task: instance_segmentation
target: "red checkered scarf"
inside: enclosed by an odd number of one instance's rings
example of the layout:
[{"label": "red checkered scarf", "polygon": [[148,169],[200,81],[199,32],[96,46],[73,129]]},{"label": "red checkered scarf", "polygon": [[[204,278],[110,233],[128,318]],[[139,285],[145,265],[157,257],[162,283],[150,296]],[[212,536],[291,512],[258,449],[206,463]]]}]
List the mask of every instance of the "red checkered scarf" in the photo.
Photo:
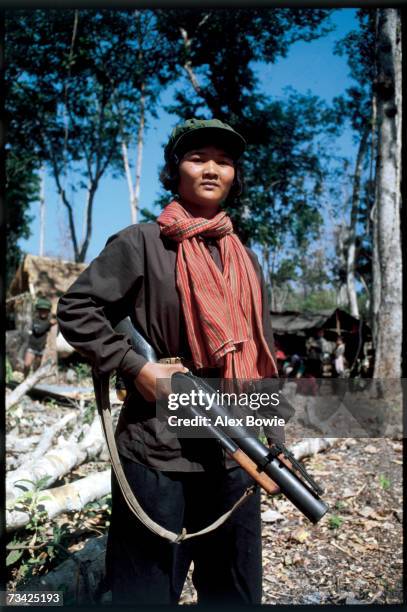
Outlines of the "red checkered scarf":
[{"label": "red checkered scarf", "polygon": [[[225,212],[221,212],[211,219],[192,217],[176,200],[166,206],[157,220],[162,234],[178,243],[176,271],[177,285],[181,300],[192,357],[196,368],[221,367],[223,378],[256,379],[273,376],[278,371],[263,334],[261,288],[250,257],[238,237],[234,234],[231,221]],[[222,273],[211,256],[203,238],[214,238],[218,240],[223,268]]]}]

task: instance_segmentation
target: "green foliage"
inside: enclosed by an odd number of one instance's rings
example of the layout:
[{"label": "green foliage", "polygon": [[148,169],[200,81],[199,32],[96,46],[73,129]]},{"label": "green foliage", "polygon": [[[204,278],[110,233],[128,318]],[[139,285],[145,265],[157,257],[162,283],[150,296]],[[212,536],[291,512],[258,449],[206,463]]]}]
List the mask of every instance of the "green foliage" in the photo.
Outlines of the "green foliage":
[{"label": "green foliage", "polygon": [[[158,45],[153,27],[154,15],[151,11],[123,10],[21,9],[6,11],[6,78],[8,93],[6,104],[11,130],[23,125],[24,135],[35,158],[45,160],[52,172],[60,196],[68,214],[69,229],[76,261],[84,261],[91,236],[94,197],[102,177],[109,169],[116,175],[123,173],[121,142],[130,142],[139,122],[139,104],[141,93],[148,102],[147,108],[152,114],[161,87],[177,74],[172,57],[167,51],[165,41]],[[73,180],[70,189],[74,194],[79,188],[87,190],[88,213],[85,235],[80,243],[77,237],[72,199],[68,196],[67,178]]]},{"label": "green foliage", "polygon": [[91,378],[92,374],[91,367],[88,363],[79,363],[74,366],[75,373],[78,381],[80,383],[87,379]]},{"label": "green foliage", "polygon": [[379,481],[380,485],[384,490],[388,490],[391,486],[391,480],[387,477],[384,475],[380,475],[379,477]]},{"label": "green foliage", "polygon": [[278,58],[285,57],[291,45],[298,40],[312,40],[328,32],[326,22],[330,11],[322,9],[266,9],[262,8],[238,9],[181,9],[164,9],[157,11],[157,30],[172,46],[171,52],[181,66],[188,62],[198,77],[199,90],[188,87],[178,90],[175,105],[169,109],[180,117],[211,115],[230,122],[234,126],[245,131],[253,143],[261,136],[263,125],[257,125],[251,115],[251,106],[262,97],[257,90],[258,82],[254,62],[275,63]]},{"label": "green foliage", "polygon": [[346,91],[346,96],[335,97],[335,103],[343,119],[350,118],[355,131],[361,132],[365,124],[371,119],[372,88],[375,78],[375,32],[376,10],[368,8],[358,10],[359,29],[350,32],[341,40],[336,43],[335,52],[347,58],[351,76],[356,83]]},{"label": "green foliage", "polygon": [[[370,130],[367,145],[367,153],[363,162],[363,173],[359,200],[353,212],[356,237],[355,273],[371,293],[372,277],[372,243],[371,212],[374,202],[374,188],[371,173],[375,161],[371,156],[373,152],[371,127],[373,118],[373,88],[376,78],[375,72],[376,60],[375,40],[376,36],[376,9],[366,8],[358,10],[357,14],[359,23],[359,28],[350,32],[341,40],[336,43],[335,53],[347,57],[350,74],[354,82],[346,91],[344,95],[336,97],[333,102],[339,120],[342,124],[349,122],[354,132],[354,139],[359,145],[366,130]],[[346,279],[346,272],[339,264],[334,271],[339,282],[343,284]],[[342,183],[352,184],[355,177],[344,168]],[[345,259],[348,246],[345,240]]]},{"label": "green foliage", "polygon": [[[181,65],[187,67],[189,76],[183,90],[181,86],[176,95],[176,103],[167,109],[182,119],[192,116],[205,117],[215,116],[236,128],[247,139],[248,147],[242,161],[245,178],[245,192],[243,197],[227,209],[243,242],[269,249],[271,258],[277,259],[272,271],[277,276],[286,274],[289,261],[293,262],[291,279],[295,278],[297,263],[292,253],[298,247],[305,251],[310,241],[317,238],[323,221],[320,211],[320,200],[326,168],[323,141],[330,134],[337,133],[338,126],[337,115],[317,97],[287,89],[284,100],[274,100],[260,93],[256,62],[272,64],[286,55],[293,42],[300,40],[313,40],[329,32],[329,10],[301,9],[234,9],[200,9],[158,10],[157,24],[159,32],[173,45],[173,53]],[[287,262],[279,272],[277,260]]]},{"label": "green foliage", "polygon": [[91,424],[93,421],[96,411],[96,406],[95,402],[89,402],[84,412],[83,421],[84,424]]},{"label": "green foliage", "polygon": [[299,293],[292,293],[287,300],[285,307],[288,310],[307,311],[316,311],[333,309],[337,307],[336,300],[336,292],[332,289],[324,289],[326,290],[317,291],[310,293],[305,297]]},{"label": "green foliage", "polygon": [[[6,259],[6,286],[9,285],[21,260],[23,254],[17,242],[22,238],[27,239],[31,235],[30,225],[32,218],[29,213],[30,205],[38,199],[39,190],[38,163],[29,146],[28,133],[24,142],[20,140],[25,127],[23,122],[17,127],[14,121],[10,121],[10,114],[13,110],[8,106],[9,114],[6,118],[8,122],[7,136],[9,145],[6,151],[5,173],[6,177],[5,202],[5,215],[7,240]],[[15,131],[19,131],[18,136]]]},{"label": "green foliage", "polygon": [[[111,510],[111,493],[105,496],[99,500],[89,503],[79,512],[72,514],[71,521],[60,524],[51,524],[46,513],[41,507],[40,502],[46,500],[47,494],[39,492],[39,487],[45,486],[47,477],[36,484],[36,488],[19,498],[16,509],[29,514],[29,521],[25,528],[16,532],[6,546],[7,553],[6,562],[9,572],[13,571],[13,579],[19,588],[32,578],[51,569],[69,556],[68,546],[76,529],[94,531],[99,534],[109,526]],[[93,526],[97,524],[97,529]]]},{"label": "green foliage", "polygon": [[144,208],[140,210],[141,218],[140,217],[140,222],[155,222],[158,216],[149,210],[145,208]]},{"label": "green foliage", "polygon": [[[5,548],[10,551],[7,556],[6,561],[6,566],[11,566],[20,561],[21,565],[18,569],[18,574],[21,579],[29,579],[33,574],[33,570],[34,566],[43,564],[45,560],[44,554],[41,550],[47,527],[46,526],[48,515],[41,503],[49,498],[48,494],[40,492],[42,487],[46,486],[50,476],[45,476],[35,483],[27,479],[22,479],[18,481],[17,486],[25,491],[23,495],[19,497],[14,508],[29,515],[29,519],[22,536],[19,532]],[[28,490],[22,483],[28,483],[34,485],[34,490]]]},{"label": "green foliage", "polygon": [[335,509],[340,510],[342,510],[346,508],[347,504],[341,500],[337,500],[335,503]]},{"label": "green foliage", "polygon": [[14,549],[9,552],[6,558],[6,566],[9,566],[14,564],[20,559],[23,554],[24,550],[20,550]]},{"label": "green foliage", "polygon": [[9,384],[13,379],[13,371],[12,367],[8,358],[6,356],[5,365],[5,372],[6,384]]},{"label": "green foliage", "polygon": [[328,525],[330,529],[339,529],[341,526],[344,520],[342,517],[335,515],[331,515],[333,516],[330,516],[328,521]]}]

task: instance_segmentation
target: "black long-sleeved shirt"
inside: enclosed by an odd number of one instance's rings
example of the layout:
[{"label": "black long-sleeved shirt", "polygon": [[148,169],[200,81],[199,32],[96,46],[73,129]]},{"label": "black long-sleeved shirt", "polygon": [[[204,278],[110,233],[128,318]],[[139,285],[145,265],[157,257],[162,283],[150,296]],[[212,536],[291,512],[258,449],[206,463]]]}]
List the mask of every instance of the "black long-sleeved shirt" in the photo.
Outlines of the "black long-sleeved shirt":
[{"label": "black long-sleeved shirt", "polygon": [[[176,263],[177,243],[161,236],[158,223],[148,223],[130,226],[111,237],[103,250],[82,273],[59,302],[57,317],[62,334],[75,349],[89,359],[97,370],[105,373],[118,369],[134,380],[147,360],[133,350],[129,338],[112,330],[115,324],[129,314],[139,330],[155,350],[159,358],[171,356],[190,356],[182,310],[176,286]],[[122,455],[160,470],[177,471],[201,471],[216,465],[220,458],[219,446],[212,440],[180,439],[167,433],[163,438],[162,425],[154,414],[153,404],[145,401],[134,387],[122,408],[116,433],[118,449]],[[266,289],[260,266],[254,253],[247,249],[261,284],[264,335],[273,354],[274,348]],[[216,264],[221,268],[220,254],[215,241],[207,241],[208,248]]]}]

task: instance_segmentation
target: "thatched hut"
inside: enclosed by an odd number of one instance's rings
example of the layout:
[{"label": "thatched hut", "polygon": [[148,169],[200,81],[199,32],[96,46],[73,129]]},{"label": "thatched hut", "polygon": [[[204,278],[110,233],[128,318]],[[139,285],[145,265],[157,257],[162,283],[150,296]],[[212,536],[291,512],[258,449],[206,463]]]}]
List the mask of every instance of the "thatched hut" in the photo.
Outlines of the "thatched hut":
[{"label": "thatched hut", "polygon": [[346,359],[351,367],[361,357],[371,357],[371,341],[372,337],[369,325],[361,319],[357,319],[344,310],[338,308],[328,310],[299,312],[295,311],[271,312],[271,317],[274,335],[277,345],[287,356],[297,354],[303,358],[307,358],[309,353],[309,347],[313,338],[317,337],[319,330],[323,330],[325,339],[333,350],[336,338],[342,336],[346,346]]},{"label": "thatched hut", "polygon": [[[7,350],[14,367],[19,369],[22,357],[31,327],[35,301],[40,297],[47,297],[52,302],[52,311],[55,315],[58,300],[85,268],[87,264],[61,260],[27,254],[20,265],[9,287],[6,300],[7,330]],[[44,357],[56,358],[56,342],[57,330],[55,325],[50,332]]]}]

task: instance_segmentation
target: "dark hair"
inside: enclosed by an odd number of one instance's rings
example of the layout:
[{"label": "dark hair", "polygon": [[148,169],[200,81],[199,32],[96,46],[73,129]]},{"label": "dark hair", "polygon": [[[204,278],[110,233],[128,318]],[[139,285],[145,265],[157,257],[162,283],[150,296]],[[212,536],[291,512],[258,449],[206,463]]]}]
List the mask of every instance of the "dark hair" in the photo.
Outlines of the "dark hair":
[{"label": "dark hair", "polygon": [[[169,160],[163,167],[160,173],[159,178],[164,188],[169,191],[174,195],[177,194],[179,181],[179,162],[177,163],[173,160]],[[244,182],[243,169],[239,162],[234,162],[235,176],[230,191],[226,200],[226,204],[230,204],[240,197],[244,189]]]}]

